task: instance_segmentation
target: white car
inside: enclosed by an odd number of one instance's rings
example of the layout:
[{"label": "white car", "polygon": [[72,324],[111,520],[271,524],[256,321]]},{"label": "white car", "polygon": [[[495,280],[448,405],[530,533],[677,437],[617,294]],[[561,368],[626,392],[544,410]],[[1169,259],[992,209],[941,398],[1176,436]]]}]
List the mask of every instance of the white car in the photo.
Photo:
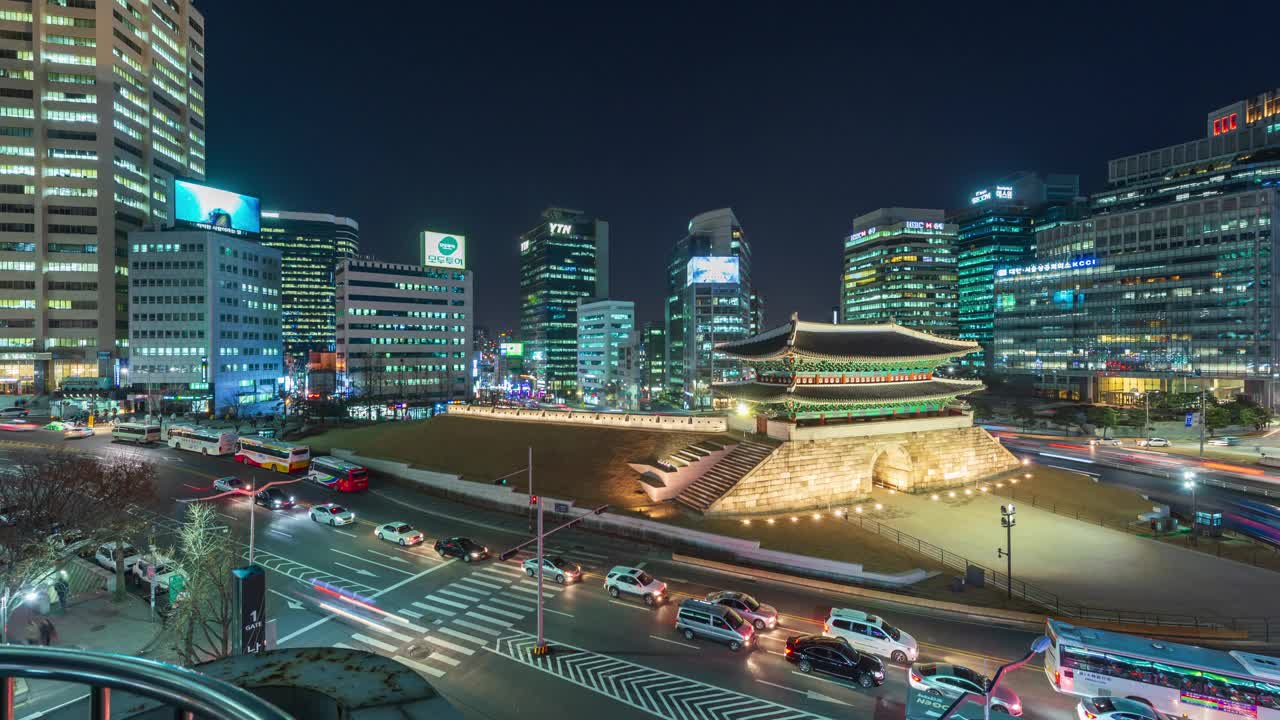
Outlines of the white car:
[{"label": "white car", "polygon": [[355,513],[336,503],[325,503],[312,506],[309,513],[313,521],[327,524],[331,526],[340,526],[355,523]]},{"label": "white car", "polygon": [[243,480],[235,476],[225,476],[217,479],[213,482],[213,489],[218,492],[229,492],[245,488],[246,484]]},{"label": "white car", "polygon": [[158,590],[167,591],[172,577],[178,574],[174,565],[173,559],[161,553],[148,554],[142,556],[137,563],[133,565],[130,571],[135,582],[140,585],[149,583],[148,574],[148,567],[154,563],[155,569],[154,579]]},{"label": "white car", "polygon": [[912,636],[889,624],[878,616],[854,609],[833,608],[823,626],[823,636],[845,639],[855,650],[887,658],[896,664],[905,665],[918,659],[918,644]]},{"label": "white car", "polygon": [[1160,715],[1145,703],[1120,697],[1103,697],[1087,698],[1081,700],[1076,709],[1078,720],[1160,720]]},{"label": "white car", "polygon": [[397,543],[402,546],[408,546],[423,543],[425,536],[406,522],[390,522],[377,527],[375,531],[375,536],[382,540],[390,542]]},{"label": "white car", "polygon": [[1157,437],[1153,437],[1145,440],[1139,441],[1138,445],[1145,447],[1170,447],[1171,443],[1168,439]]},{"label": "white car", "polygon": [[125,570],[128,571],[141,560],[141,552],[129,543],[104,543],[97,548],[94,557],[95,561],[104,568],[114,572],[116,568],[116,561],[114,555],[118,548],[123,554]]},{"label": "white car", "polygon": [[1222,437],[1216,438],[1209,440],[1209,445],[1222,446],[1235,446],[1240,444],[1240,438],[1232,436],[1224,436]]},{"label": "white car", "polygon": [[[576,582],[582,580],[582,571],[581,567],[558,556],[549,557],[543,556],[543,579],[553,579],[560,584]],[[522,566],[528,577],[536,577],[538,569],[537,557],[531,557],[524,561]]]},{"label": "white car", "polygon": [[29,412],[27,408],[19,407],[15,407],[0,408],[0,418],[24,418],[28,416]]},{"label": "white car", "polygon": [[87,426],[73,426],[64,428],[63,433],[64,439],[74,439],[92,437],[95,435],[94,429]]},{"label": "white car", "polygon": [[639,568],[623,566],[616,566],[609,571],[604,582],[604,586],[612,598],[616,599],[623,595],[642,598],[646,605],[652,605],[664,602],[667,598],[667,585]]}]

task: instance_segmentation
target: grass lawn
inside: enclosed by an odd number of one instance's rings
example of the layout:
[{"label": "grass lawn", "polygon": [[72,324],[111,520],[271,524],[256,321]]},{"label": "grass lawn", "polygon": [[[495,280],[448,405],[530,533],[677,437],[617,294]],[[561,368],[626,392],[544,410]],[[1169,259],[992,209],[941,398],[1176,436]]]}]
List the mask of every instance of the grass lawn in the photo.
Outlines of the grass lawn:
[{"label": "grass lawn", "polygon": [[[358,454],[407,462],[419,468],[462,475],[464,479],[488,483],[527,466],[528,448],[533,446],[534,490],[549,497],[574,498],[581,507],[608,503],[616,508],[644,506],[648,499],[639,488],[639,475],[626,464],[630,462],[651,463],[690,444],[720,436],[708,434],[592,427],[442,416],[422,421],[385,423],[358,428],[332,430],[301,440],[319,452],[330,452],[334,447],[354,450]],[[522,472],[509,479],[510,486],[524,488],[528,484]]]},{"label": "grass lawn", "polygon": [[[1007,474],[986,485],[998,496],[1010,498],[1018,503],[1025,503],[1064,515],[1074,515],[1094,521],[1102,520],[1109,524],[1127,525],[1136,519],[1139,514],[1152,511],[1153,503],[1131,489],[1096,482],[1083,474],[1037,465],[1031,465]],[[997,482],[1004,487],[996,487]]]}]

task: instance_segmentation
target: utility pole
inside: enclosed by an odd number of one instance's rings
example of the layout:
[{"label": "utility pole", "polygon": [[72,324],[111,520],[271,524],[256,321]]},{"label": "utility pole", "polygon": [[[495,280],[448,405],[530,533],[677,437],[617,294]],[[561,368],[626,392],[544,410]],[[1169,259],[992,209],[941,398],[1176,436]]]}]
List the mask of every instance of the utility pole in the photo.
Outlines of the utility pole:
[{"label": "utility pole", "polygon": [[1190,471],[1185,471],[1183,487],[1191,492],[1192,501],[1193,505],[1191,518],[1192,540],[1192,544],[1198,544],[1198,525],[1197,520],[1198,516],[1197,489],[1197,484],[1194,473]]},{"label": "utility pole", "polygon": [[530,503],[536,505],[537,523],[537,600],[537,641],[532,653],[536,655],[544,655],[549,651],[544,636],[544,599],[543,594],[544,566],[544,547],[543,504],[540,498],[533,494],[533,463],[532,448],[530,445],[528,458]]},{"label": "utility pole", "polygon": [[1001,519],[1001,524],[1006,530],[1006,549],[998,549],[998,556],[1007,559],[1007,597],[1012,600],[1012,584],[1013,580],[1012,571],[1011,535],[1012,529],[1016,524],[1015,516],[1016,510],[1015,506],[1012,502],[1000,507]]},{"label": "utility pole", "polygon": [[251,490],[249,498],[250,504],[250,525],[249,554],[248,559],[249,565],[254,565],[255,543],[255,523],[256,509],[254,504],[256,493],[256,473],[251,478]]},{"label": "utility pole", "polygon": [[1144,432],[1144,436],[1149,440],[1151,436],[1150,410],[1149,401],[1150,390],[1144,392],[1145,415]]},{"label": "utility pole", "polygon": [[1200,414],[1199,451],[1200,457],[1204,458],[1205,438],[1205,433],[1207,421],[1207,409],[1205,403],[1205,388],[1203,379],[1201,379],[1200,386]]}]

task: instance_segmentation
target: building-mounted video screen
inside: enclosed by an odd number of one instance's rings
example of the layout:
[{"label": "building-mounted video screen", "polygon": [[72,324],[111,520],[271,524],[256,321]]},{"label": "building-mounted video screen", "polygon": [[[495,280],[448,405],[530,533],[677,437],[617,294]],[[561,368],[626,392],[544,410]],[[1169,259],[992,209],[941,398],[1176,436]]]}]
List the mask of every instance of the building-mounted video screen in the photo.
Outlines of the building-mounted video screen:
[{"label": "building-mounted video screen", "polygon": [[174,187],[174,217],[177,224],[185,226],[237,235],[258,235],[261,228],[261,204],[258,198],[175,178]]},{"label": "building-mounted video screen", "polygon": [[689,260],[687,266],[687,285],[702,284],[735,284],[740,282],[739,267],[739,261],[738,257],[715,256],[713,257],[694,257]]}]

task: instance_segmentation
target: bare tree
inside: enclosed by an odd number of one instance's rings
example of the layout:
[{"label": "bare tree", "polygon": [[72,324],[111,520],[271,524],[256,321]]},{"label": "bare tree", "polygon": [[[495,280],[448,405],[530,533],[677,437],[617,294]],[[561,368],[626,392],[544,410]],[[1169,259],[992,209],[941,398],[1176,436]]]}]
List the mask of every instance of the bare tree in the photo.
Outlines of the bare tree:
[{"label": "bare tree", "polygon": [[179,533],[175,564],[177,573],[183,577],[183,592],[178,599],[167,624],[166,635],[185,664],[194,664],[229,656],[233,650],[234,590],[232,571],[237,563],[237,549],[224,528],[217,527],[214,506],[199,502],[189,505]]}]

